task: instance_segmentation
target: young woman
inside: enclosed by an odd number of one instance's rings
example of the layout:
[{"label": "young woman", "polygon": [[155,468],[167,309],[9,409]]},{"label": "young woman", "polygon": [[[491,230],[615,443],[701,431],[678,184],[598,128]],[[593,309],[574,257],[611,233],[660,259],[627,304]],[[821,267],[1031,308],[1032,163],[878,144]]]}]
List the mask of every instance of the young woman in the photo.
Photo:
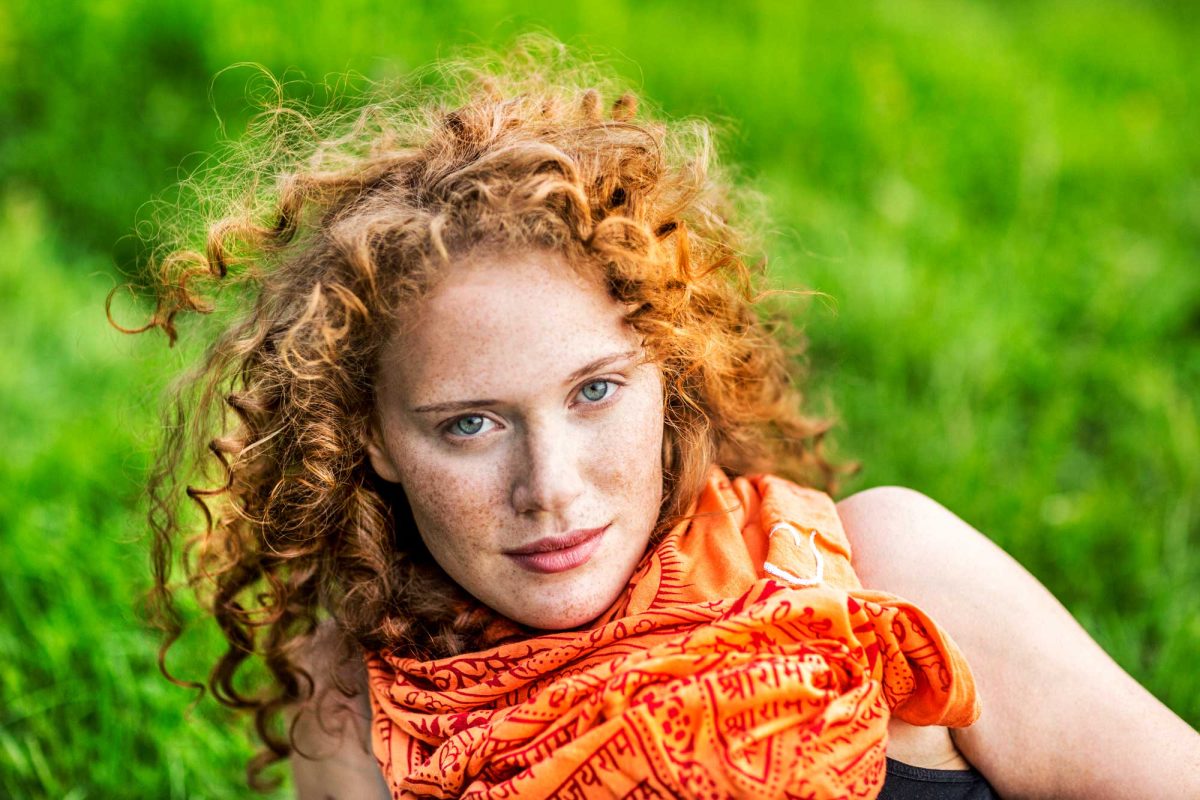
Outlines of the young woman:
[{"label": "young woman", "polygon": [[[188,523],[177,514],[183,492],[202,506],[205,524],[184,545],[186,574],[229,640],[208,681],[220,701],[253,710],[267,750],[251,771],[290,755],[300,796],[502,796],[981,797],[1001,795],[1060,797],[1182,796],[1200,791],[1197,735],[1118,669],[1029,574],[933,501],[902,489],[875,489],[832,504],[834,470],[818,446],[828,423],[804,415],[775,327],[757,305],[757,272],[743,238],[737,191],[718,170],[705,124],[653,121],[606,79],[558,64],[557,46],[538,44],[464,82],[460,96],[410,96],[372,105],[349,125],[308,121],[270,138],[267,159],[242,171],[257,178],[210,229],[204,250],[179,249],[163,261],[159,306],[151,323],[173,338],[179,312],[210,310],[216,294],[243,310],[218,336],[179,403],[152,489],[157,599],[172,637],[178,630],[169,570]],[[252,695],[234,686],[237,671],[257,655],[271,678]]]}]

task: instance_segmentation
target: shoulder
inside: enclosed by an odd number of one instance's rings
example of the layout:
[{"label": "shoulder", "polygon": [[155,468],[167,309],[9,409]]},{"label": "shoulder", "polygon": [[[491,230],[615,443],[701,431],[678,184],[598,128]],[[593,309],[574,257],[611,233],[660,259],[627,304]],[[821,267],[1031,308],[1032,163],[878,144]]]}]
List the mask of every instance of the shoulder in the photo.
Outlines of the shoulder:
[{"label": "shoulder", "polygon": [[969,545],[982,536],[940,503],[916,490],[899,486],[880,486],[857,492],[836,503],[837,512],[856,556],[855,561],[875,562],[881,557],[906,560],[930,551],[941,552],[945,547],[956,544]]},{"label": "shoulder", "polygon": [[937,501],[915,490],[898,486],[881,486],[856,493],[838,502],[836,508],[851,547],[852,563],[864,585],[904,595],[916,601],[929,596],[969,591],[976,597],[992,592],[1002,593],[1010,588],[1009,582],[1000,578],[1017,566],[1011,557],[984,535]]},{"label": "shoulder", "polygon": [[887,485],[870,488],[855,493],[837,502],[836,507],[845,525],[860,525],[873,523],[889,525],[908,524],[919,520],[926,521],[949,513],[941,504],[918,491],[907,487]]},{"label": "shoulder", "polygon": [[292,742],[291,765],[296,796],[301,799],[343,796],[384,798],[390,796],[373,753],[370,727],[371,713],[366,687],[366,671],[362,658],[354,656],[338,626],[328,619],[319,624],[311,637],[300,646],[297,655],[298,664],[312,677],[313,695],[290,709]]}]

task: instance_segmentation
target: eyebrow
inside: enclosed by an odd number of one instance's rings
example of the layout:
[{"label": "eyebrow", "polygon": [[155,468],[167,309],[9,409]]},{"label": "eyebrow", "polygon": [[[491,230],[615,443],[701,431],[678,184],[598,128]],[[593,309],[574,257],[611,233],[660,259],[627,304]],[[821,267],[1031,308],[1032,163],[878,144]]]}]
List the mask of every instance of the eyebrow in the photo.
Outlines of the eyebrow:
[{"label": "eyebrow", "polygon": [[[571,373],[566,379],[565,383],[571,383],[581,379],[587,375],[618,362],[625,360],[632,360],[638,356],[638,351],[631,350],[603,356],[587,364]],[[416,407],[411,410],[415,413],[448,412],[464,410],[498,404],[499,400],[491,399],[470,399],[429,404]]]},{"label": "eyebrow", "polygon": [[581,379],[589,374],[597,371],[614,363],[621,361],[634,359],[638,356],[638,352],[634,350],[630,350],[601,357],[587,364],[573,372],[566,380],[567,383],[571,383]]}]

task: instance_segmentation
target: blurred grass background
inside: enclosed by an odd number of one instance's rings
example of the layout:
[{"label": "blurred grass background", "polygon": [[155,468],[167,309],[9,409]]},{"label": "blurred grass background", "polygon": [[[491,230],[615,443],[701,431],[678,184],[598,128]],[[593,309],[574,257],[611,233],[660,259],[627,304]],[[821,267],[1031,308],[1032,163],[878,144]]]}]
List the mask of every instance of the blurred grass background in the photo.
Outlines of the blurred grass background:
[{"label": "blurred grass background", "polygon": [[[140,257],[133,226],[141,207],[218,142],[217,110],[233,132],[245,121],[245,72],[217,72],[243,60],[317,80],[348,69],[376,78],[407,72],[465,44],[503,45],[532,26],[614,57],[615,67],[672,115],[719,115],[733,122],[724,154],[768,194],[773,214],[772,265],[778,284],[811,286],[830,296],[805,308],[813,397],[838,411],[837,453],[865,465],[847,489],[897,482],[929,493],[991,536],[1047,584],[1122,665],[1193,726],[1200,725],[1200,429],[1200,176],[1198,18],[1190,5],[1083,2],[1004,3],[574,2],[284,3],[114,0],[84,4],[0,0],[0,437],[0,795],[15,797],[226,797],[244,794],[243,767],[253,743],[237,717],[164,682],[154,667],[155,636],[139,627],[132,608],[146,580],[140,491],[153,445],[158,392],[186,358],[155,337],[121,337],[104,323],[103,296]],[[202,632],[172,654],[175,667],[196,677],[207,640]]]}]

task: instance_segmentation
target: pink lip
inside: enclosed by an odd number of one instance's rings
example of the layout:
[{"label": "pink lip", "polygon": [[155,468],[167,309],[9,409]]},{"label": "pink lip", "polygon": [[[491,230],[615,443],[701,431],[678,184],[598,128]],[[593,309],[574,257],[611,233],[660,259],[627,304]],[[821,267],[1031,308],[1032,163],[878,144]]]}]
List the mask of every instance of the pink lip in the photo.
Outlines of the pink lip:
[{"label": "pink lip", "polygon": [[580,566],[588,560],[599,546],[602,540],[602,536],[609,526],[604,526],[599,528],[575,530],[561,536],[547,537],[520,548],[508,551],[504,553],[529,571],[547,574],[561,572]]}]

